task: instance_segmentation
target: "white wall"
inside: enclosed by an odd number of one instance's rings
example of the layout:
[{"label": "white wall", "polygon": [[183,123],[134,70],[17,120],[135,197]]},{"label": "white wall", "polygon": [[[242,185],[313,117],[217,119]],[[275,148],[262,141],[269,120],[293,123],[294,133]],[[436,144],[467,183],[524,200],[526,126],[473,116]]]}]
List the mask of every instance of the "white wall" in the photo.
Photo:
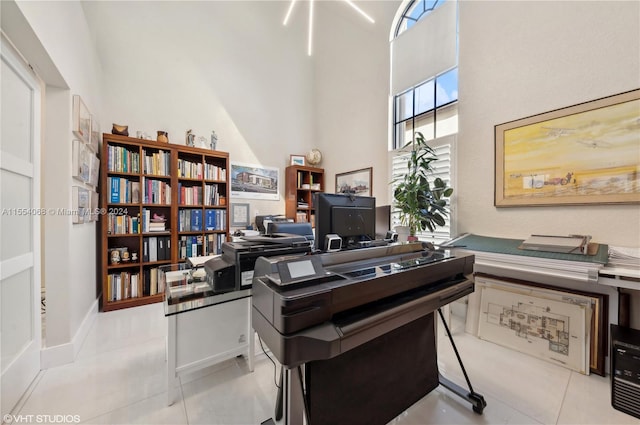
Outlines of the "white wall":
[{"label": "white wall", "polygon": [[[47,208],[71,208],[71,186],[78,183],[71,179],[71,99],[73,94],[80,94],[91,111],[99,115],[101,111],[100,96],[100,66],[89,36],[88,28],[79,2],[16,2],[18,8],[8,7],[13,19],[25,20],[29,24],[14,28],[3,23],[3,27],[47,85],[46,91],[42,153],[42,207]],[[58,347],[66,353],[62,361],[71,361],[73,354],[80,347],[74,347],[72,341],[79,338],[80,328],[96,305],[95,262],[95,224],[72,225],[70,216],[46,216],[43,222],[43,278],[47,293],[46,347]],[[30,45],[20,45],[30,39]]]},{"label": "white wall", "polygon": [[324,153],[325,180],[329,192],[335,191],[335,174],[373,166],[373,193],[379,206],[390,203],[389,166],[387,147],[389,124],[389,33],[392,20],[401,1],[358,1],[359,6],[377,22],[371,24],[342,2],[328,2],[319,8],[317,46],[314,52],[314,94],[316,105],[315,122],[318,146]]},{"label": "white wall", "polygon": [[[281,168],[280,178],[284,181],[284,168],[289,164],[290,154],[305,154],[313,145],[313,110],[311,60],[306,54],[306,23],[300,5],[288,28],[281,25],[289,2],[260,2],[209,1],[205,2],[86,2],[84,8],[95,35],[104,71],[105,112],[103,126],[105,132],[110,132],[112,123],[129,125],[129,134],[134,137],[139,129],[156,137],[157,130],[168,130],[170,143],[185,144],[185,131],[192,129],[194,134],[208,138],[214,129],[219,137],[217,149],[229,152],[231,161]],[[280,189],[280,201],[251,201],[251,214],[284,213],[284,186],[282,182]]]},{"label": "white wall", "polygon": [[459,231],[500,237],[525,238],[532,234],[591,234],[597,242],[623,246],[640,246],[640,209],[638,205],[599,205],[517,208],[497,208],[493,206],[494,184],[494,125],[626,91],[640,87],[640,2],[595,2],[589,1],[541,2],[464,1],[460,5],[459,111],[460,115],[457,201],[458,209]]}]

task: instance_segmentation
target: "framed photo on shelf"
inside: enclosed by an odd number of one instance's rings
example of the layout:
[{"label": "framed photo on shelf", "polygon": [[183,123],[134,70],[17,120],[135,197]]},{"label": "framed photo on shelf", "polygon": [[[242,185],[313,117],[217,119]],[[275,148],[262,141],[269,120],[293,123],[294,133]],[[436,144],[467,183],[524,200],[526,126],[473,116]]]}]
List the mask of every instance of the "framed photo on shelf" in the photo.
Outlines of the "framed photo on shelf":
[{"label": "framed photo on shelf", "polygon": [[372,167],[366,168],[348,172],[336,174],[335,193],[350,193],[359,196],[372,196]]},{"label": "framed photo on shelf", "polygon": [[495,196],[494,203],[497,207],[601,204],[640,203],[640,175],[636,172],[640,167],[640,139],[638,133],[640,126],[640,88],[631,91],[501,124],[495,126]]},{"label": "framed photo on shelf", "polygon": [[231,211],[231,226],[238,227],[245,227],[250,225],[250,204],[246,203],[233,203],[230,205]]},{"label": "framed photo on shelf", "polygon": [[89,143],[90,139],[91,125],[91,114],[79,95],[73,95],[73,133],[83,141]]},{"label": "framed photo on shelf", "polygon": [[259,165],[235,163],[231,163],[230,166],[231,171],[230,175],[231,179],[231,197],[245,199],[279,200],[279,169],[277,168]]},{"label": "framed photo on shelf", "polygon": [[290,155],[290,165],[306,166],[306,157],[303,155]]}]

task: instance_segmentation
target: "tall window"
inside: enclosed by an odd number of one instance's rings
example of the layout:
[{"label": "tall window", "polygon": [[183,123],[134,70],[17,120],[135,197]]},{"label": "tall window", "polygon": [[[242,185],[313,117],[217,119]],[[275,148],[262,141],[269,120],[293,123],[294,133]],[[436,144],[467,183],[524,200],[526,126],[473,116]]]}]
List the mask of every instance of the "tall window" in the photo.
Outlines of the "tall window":
[{"label": "tall window", "polygon": [[[406,173],[406,152],[401,148],[415,138],[415,132],[421,132],[435,150],[439,160],[435,163],[436,171],[432,178],[440,177],[451,185],[452,167],[452,144],[458,131],[458,80],[457,57],[457,5],[455,0],[416,0],[406,2],[402,5],[404,9],[397,19],[392,34],[391,46],[392,54],[392,123],[393,127],[392,154],[392,180]],[[439,227],[434,233],[428,232],[418,235],[420,239],[440,242],[451,238],[451,215],[445,227]],[[395,213],[392,219],[394,225],[399,224],[399,217]]]},{"label": "tall window", "polygon": [[395,96],[394,107],[394,138],[393,149],[400,148],[413,138],[414,132],[421,131],[427,141],[458,133],[458,113],[457,102],[458,98],[457,81],[458,72],[457,67],[437,76],[432,78]]}]

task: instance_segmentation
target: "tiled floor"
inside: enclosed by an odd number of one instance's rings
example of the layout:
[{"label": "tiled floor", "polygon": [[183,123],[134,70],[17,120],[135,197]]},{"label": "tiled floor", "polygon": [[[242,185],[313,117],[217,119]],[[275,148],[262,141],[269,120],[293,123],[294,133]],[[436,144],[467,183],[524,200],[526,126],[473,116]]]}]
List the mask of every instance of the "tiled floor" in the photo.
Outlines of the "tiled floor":
[{"label": "tiled floor", "polygon": [[[17,415],[48,415],[54,423],[78,421],[82,423],[114,424],[258,424],[272,415],[276,395],[273,366],[263,354],[258,356],[254,373],[249,372],[244,359],[237,359],[211,368],[202,373],[181,379],[181,389],[176,403],[166,406],[165,349],[166,324],[161,303],[136,308],[99,314],[75,363],[43,371],[19,405]],[[585,376],[472,337],[454,325],[455,340],[466,367],[475,391],[483,395],[488,404],[482,416],[473,413],[470,405],[440,386],[394,420],[394,424],[640,424],[639,420],[615,410],[610,405],[610,386],[608,378],[595,375]],[[449,342],[441,331],[438,356],[441,373],[461,385],[464,381]]]}]

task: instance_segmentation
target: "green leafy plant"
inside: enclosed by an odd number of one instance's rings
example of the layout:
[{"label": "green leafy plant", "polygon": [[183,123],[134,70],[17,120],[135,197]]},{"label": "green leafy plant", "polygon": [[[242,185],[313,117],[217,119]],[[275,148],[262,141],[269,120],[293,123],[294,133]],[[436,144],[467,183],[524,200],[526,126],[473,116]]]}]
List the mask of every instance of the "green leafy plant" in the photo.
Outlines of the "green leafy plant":
[{"label": "green leafy plant", "polygon": [[439,226],[446,226],[445,217],[450,213],[447,201],[453,193],[453,189],[448,187],[446,182],[437,176],[430,184],[428,178],[432,176],[434,171],[432,164],[439,159],[435,152],[426,142],[422,132],[416,132],[414,139],[406,144],[403,148],[412,147],[407,164],[407,173],[395,179],[392,183],[398,183],[394,191],[394,204],[395,212],[399,213],[401,224],[409,227],[411,237],[415,236],[416,232],[428,230],[432,232]]}]

